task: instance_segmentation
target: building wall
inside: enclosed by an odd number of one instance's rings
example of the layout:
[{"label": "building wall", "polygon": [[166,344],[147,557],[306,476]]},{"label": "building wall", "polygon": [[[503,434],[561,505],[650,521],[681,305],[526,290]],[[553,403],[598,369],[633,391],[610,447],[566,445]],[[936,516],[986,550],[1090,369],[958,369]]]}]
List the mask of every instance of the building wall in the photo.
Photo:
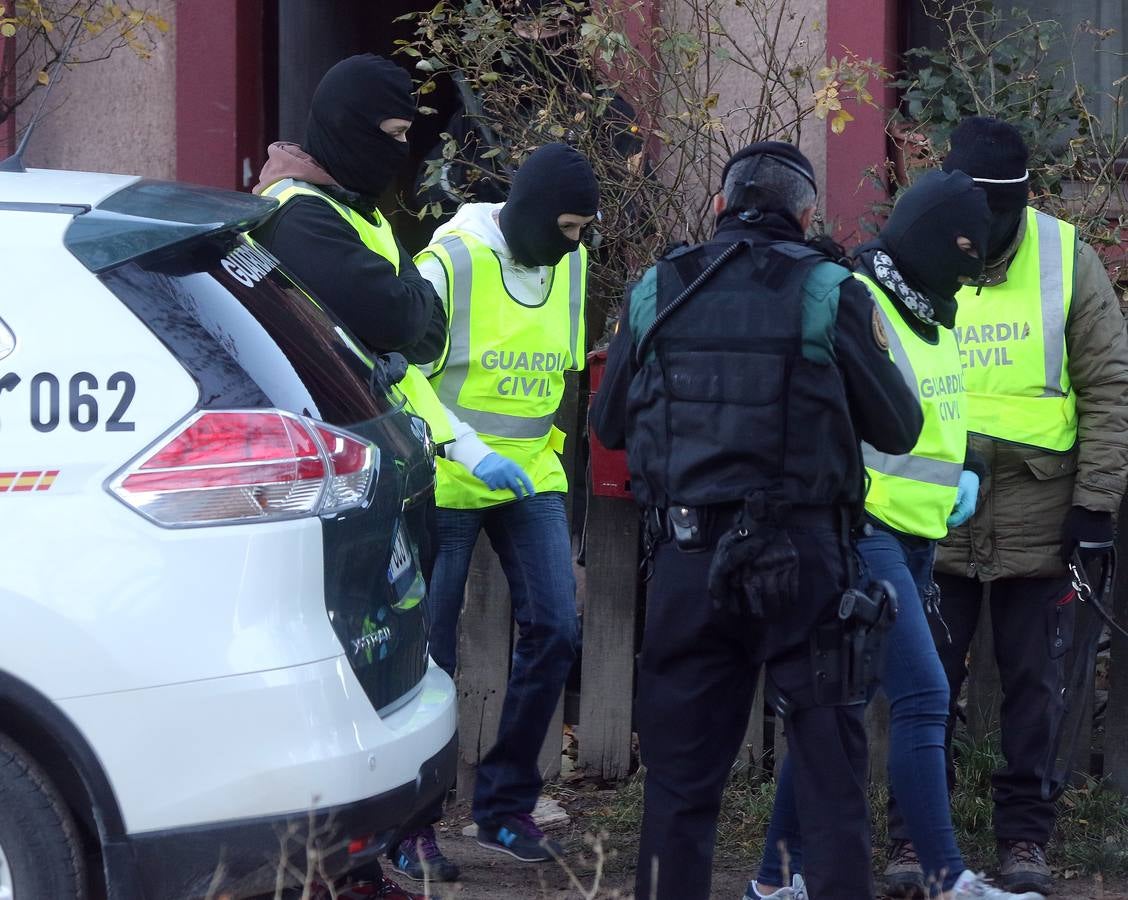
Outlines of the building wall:
[{"label": "building wall", "polygon": [[[883,168],[889,151],[886,125],[897,101],[896,92],[887,85],[872,83],[870,89],[874,96],[874,106],[849,106],[855,118],[841,135],[827,134],[826,177],[826,205],[827,223],[834,236],[849,248],[872,236],[860,224],[863,220],[872,225],[874,204],[888,199],[888,194],[867,175],[868,170]],[[905,7],[896,0],[827,0],[827,57],[840,57],[847,51],[862,59],[870,59],[894,73],[900,66],[899,32]]]},{"label": "building wall", "polygon": [[[741,4],[724,2],[719,27],[745,48],[764,47],[766,29],[753,16],[773,16],[782,6],[787,13],[777,40],[781,49],[798,40],[792,60],[807,61],[815,72],[831,57],[842,57],[847,52],[882,63],[891,71],[897,68],[899,14],[897,0],[750,0]],[[846,107],[855,118],[840,135],[832,134],[828,123],[809,116],[799,127],[799,145],[813,163],[820,187],[819,211],[834,236],[851,246],[868,237],[859,223],[871,215],[872,206],[885,195],[867,176],[867,170],[882,168],[887,155],[886,121],[897,98],[892,91],[871,83],[876,105],[871,107],[850,103]],[[744,68],[729,62],[721,70],[718,111],[724,116],[734,148],[740,144],[742,108],[758,103],[760,80]],[[672,17],[684,26],[688,10],[708,0],[659,0],[663,17]],[[712,174],[709,189],[716,190],[720,172]]]},{"label": "building wall", "polygon": [[[787,123],[794,117],[784,96],[768,104],[780,112],[769,128],[755,128],[753,108],[758,107],[762,82],[748,67],[762,68],[767,55],[765,34],[775,31],[776,17],[782,8],[784,14],[774,56],[816,71],[822,66],[825,55],[826,0],[752,0],[738,5],[730,0],[653,0],[663,21],[675,31],[703,37],[698,23],[703,12],[708,12],[713,35],[711,53],[703,54],[698,69],[698,95],[714,89],[719,96],[712,112],[720,123],[718,138],[722,147],[715,149],[711,166],[692,165],[694,179],[700,182],[700,195],[704,198],[720,189],[721,169],[730,149],[734,151],[755,139],[794,139],[798,130],[800,148],[811,158],[820,185],[825,184],[826,140],[822,123],[811,117],[796,129]],[[666,116],[682,114],[684,102],[665,91]],[[674,154],[679,160],[668,164],[667,178],[682,165],[681,151]],[[803,86],[801,95],[810,95],[810,90]],[[749,59],[741,59],[741,50]]]},{"label": "building wall", "polygon": [[[722,17],[723,26],[737,42],[748,48],[764,46],[763,26],[754,20],[752,10],[762,10],[773,17],[782,6],[786,16],[777,41],[780,55],[793,41],[797,43],[791,59],[795,62],[809,62],[816,72],[822,66],[826,48],[827,3],[832,0],[777,0],[773,2],[757,0],[746,4],[730,4]],[[749,105],[755,101],[759,87],[758,83],[750,79],[748,73],[737,66],[725,66],[721,80],[723,89],[719,106],[723,109],[733,109]],[[826,185],[826,131],[817,119],[810,117],[799,128],[799,146],[813,163],[820,186]],[[739,114],[733,119],[739,121]]]},{"label": "building wall", "polygon": [[[66,70],[52,92],[48,107],[31,140],[25,158],[27,165],[142,175],[158,178],[174,178],[176,165],[175,70],[176,0],[148,0],[147,5],[172,25],[149,60],[141,60],[128,48],[116,50],[110,58]],[[18,110],[19,127],[23,128],[40,101],[35,95]]]}]

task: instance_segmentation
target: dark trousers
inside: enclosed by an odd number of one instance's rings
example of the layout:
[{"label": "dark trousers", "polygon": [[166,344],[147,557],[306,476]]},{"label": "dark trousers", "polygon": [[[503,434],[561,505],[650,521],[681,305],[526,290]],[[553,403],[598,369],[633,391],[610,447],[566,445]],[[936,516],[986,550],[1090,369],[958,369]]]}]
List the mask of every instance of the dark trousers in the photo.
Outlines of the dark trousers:
[{"label": "dark trousers", "polygon": [[706,591],[711,552],[684,553],[668,542],[658,546],[648,590],[645,630],[639,668],[637,721],[646,780],[636,893],[643,900],[704,900],[709,897],[716,830],[723,788],[747,728],[758,667],[764,661],[773,684],[801,707],[787,721],[788,747],[795,766],[795,791],[805,848],[805,876],[811,900],[867,900],[874,896],[870,866],[870,842],[865,788],[866,748],[862,707],[813,706],[812,667],[807,638],[814,624],[833,616],[849,575],[839,534],[828,529],[789,529],[801,561],[801,597],[789,615],[768,626],[716,607]]},{"label": "dark trousers", "polygon": [[[1055,823],[1055,803],[1041,799],[1041,786],[1051,734],[1062,712],[1065,656],[1072,644],[1076,604],[1069,578],[1014,578],[990,582],[991,621],[995,656],[1000,672],[1003,699],[1000,713],[1001,747],[1006,760],[1005,768],[993,774],[994,828],[998,840],[1028,840],[1047,843]],[[955,718],[955,704],[967,674],[966,660],[979,618],[986,586],[976,580],[939,574],[936,579],[942,593],[941,612],[951,634],[950,644],[940,622],[932,621],[933,634],[950,687],[951,713],[946,734],[949,788],[954,787],[955,774],[950,752]],[[909,837],[895,805],[890,805],[890,836],[896,839]]]},{"label": "dark trousers", "polygon": [[[888,531],[878,528],[856,540],[863,578],[888,581],[897,593],[899,613],[887,636],[880,684],[890,703],[888,774],[891,793],[903,798],[907,824],[928,882],[949,891],[965,868],[955,837],[945,775],[945,732],[949,711],[948,684],[936,651],[921,596],[932,583],[934,546],[927,542],[904,543]],[[762,885],[776,886],[791,882],[784,869],[781,845],[790,853],[789,872],[803,872],[801,834],[793,797],[794,778],[789,756],[779,773],[775,801],[757,881]]]},{"label": "dark trousers", "polygon": [[577,650],[578,632],[570,538],[563,493],[546,492],[518,501],[485,509],[437,509],[439,551],[428,596],[431,619],[431,654],[437,664],[453,676],[456,663],[456,635],[472,553],[480,530],[485,529],[506,576],[518,631],[496,742],[479,764],[472,814],[477,823],[491,825],[508,815],[531,813],[543,784],[537,759]]}]

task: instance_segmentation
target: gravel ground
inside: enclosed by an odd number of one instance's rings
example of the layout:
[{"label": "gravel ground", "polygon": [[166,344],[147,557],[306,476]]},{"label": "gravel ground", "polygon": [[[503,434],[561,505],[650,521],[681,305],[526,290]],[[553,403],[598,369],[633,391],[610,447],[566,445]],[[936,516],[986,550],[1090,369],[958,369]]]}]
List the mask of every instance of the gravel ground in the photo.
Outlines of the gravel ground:
[{"label": "gravel ground", "polygon": [[[469,820],[464,810],[457,810],[439,826],[439,839],[445,853],[462,867],[462,880],[456,884],[431,886],[432,896],[446,900],[527,900],[591,897],[595,870],[592,851],[585,843],[582,820],[576,820],[569,826],[551,831],[550,835],[562,843],[567,854],[566,861],[583,887],[583,892],[572,883],[567,872],[558,864],[532,865],[518,863],[506,855],[480,848],[474,839],[463,835],[462,828]],[[603,866],[598,898],[629,897],[632,889],[635,845],[606,847],[610,857]],[[1078,878],[1059,882],[1055,900],[1128,900],[1128,883],[1121,881],[1114,884],[1091,878]],[[718,900],[741,900],[751,870],[747,861],[719,859],[714,870],[712,897]]]}]

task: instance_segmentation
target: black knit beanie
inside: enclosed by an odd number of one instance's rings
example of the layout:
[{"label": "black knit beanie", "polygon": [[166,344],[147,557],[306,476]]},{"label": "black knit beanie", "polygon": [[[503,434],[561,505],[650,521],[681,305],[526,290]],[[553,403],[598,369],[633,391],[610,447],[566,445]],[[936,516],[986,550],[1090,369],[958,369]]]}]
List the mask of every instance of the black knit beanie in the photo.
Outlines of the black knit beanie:
[{"label": "black knit beanie", "polygon": [[737,152],[728,160],[722,172],[721,181],[723,187],[724,181],[732,167],[742,161],[754,156],[762,156],[771,158],[788,168],[803,176],[817,192],[817,183],[813,166],[806,156],[794,145],[779,141],[760,141],[749,145]]},{"label": "black knit beanie", "polygon": [[942,167],[944,172],[961,171],[969,175],[986,191],[990,208],[996,213],[1013,211],[1025,207],[1029,190],[1028,151],[1021,135],[1015,127],[999,119],[984,117],[971,117],[962,121],[951,135],[951,145]]},{"label": "black knit beanie", "polygon": [[514,259],[524,267],[555,266],[568,253],[578,249],[579,242],[568,239],[560,230],[557,217],[566,213],[585,217],[597,214],[599,202],[599,186],[589,162],[580,152],[565,144],[555,143],[540,147],[528,157],[515,174],[509,196],[499,214],[499,224]]}]

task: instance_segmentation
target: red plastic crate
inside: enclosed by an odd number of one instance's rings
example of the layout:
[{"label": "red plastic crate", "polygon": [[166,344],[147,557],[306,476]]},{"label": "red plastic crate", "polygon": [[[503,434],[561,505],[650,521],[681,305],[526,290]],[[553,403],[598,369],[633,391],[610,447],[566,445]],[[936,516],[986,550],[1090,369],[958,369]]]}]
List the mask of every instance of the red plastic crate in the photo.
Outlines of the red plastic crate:
[{"label": "red plastic crate", "polygon": [[[626,453],[622,450],[611,450],[602,445],[593,431],[589,428],[589,440],[592,493],[597,496],[633,499],[630,487],[630,477]],[[589,370],[590,386],[589,408],[594,400],[605,370],[607,354],[605,350],[590,352],[587,357]]]}]

